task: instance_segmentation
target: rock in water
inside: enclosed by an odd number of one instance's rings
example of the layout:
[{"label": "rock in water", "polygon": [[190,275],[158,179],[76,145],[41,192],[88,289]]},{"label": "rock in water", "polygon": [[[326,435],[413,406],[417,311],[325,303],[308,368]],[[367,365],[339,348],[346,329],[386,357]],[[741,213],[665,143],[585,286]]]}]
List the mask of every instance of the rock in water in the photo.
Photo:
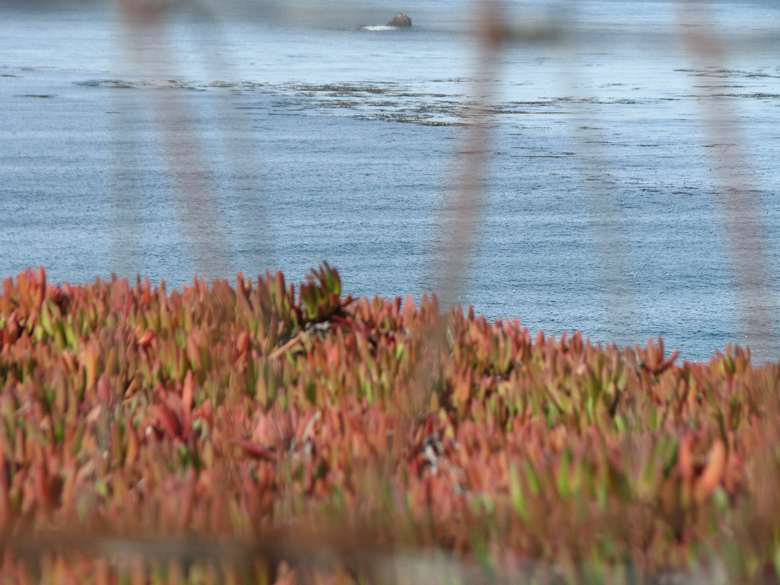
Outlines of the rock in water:
[{"label": "rock in water", "polygon": [[387,23],[387,26],[400,27],[411,27],[412,23],[411,18],[405,13],[397,13],[390,22]]}]

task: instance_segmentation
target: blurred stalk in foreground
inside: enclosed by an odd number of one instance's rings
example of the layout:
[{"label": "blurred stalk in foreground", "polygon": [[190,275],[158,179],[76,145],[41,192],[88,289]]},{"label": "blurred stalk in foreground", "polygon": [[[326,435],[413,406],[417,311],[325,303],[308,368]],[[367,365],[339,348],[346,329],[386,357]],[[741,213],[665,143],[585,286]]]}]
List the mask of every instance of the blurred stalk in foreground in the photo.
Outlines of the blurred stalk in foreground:
[{"label": "blurred stalk in foreground", "polygon": [[463,287],[470,254],[480,214],[487,166],[490,153],[490,124],[492,120],[493,104],[498,87],[499,58],[502,47],[508,36],[503,19],[503,6],[500,0],[477,0],[474,4],[476,28],[476,54],[473,90],[466,107],[465,117],[466,123],[455,160],[456,168],[453,182],[446,197],[441,225],[442,255],[438,264],[435,283],[442,305],[445,309],[454,304]]},{"label": "blurred stalk in foreground", "polygon": [[[152,89],[149,93],[171,176],[176,208],[185,231],[185,236],[190,255],[194,258],[196,271],[208,280],[226,277],[231,270],[228,240],[217,201],[213,173],[203,152],[198,129],[188,103],[182,96],[181,89],[176,85],[177,73],[164,21],[167,12],[174,3],[121,0],[119,6],[130,62],[135,73],[168,82],[171,86]],[[128,209],[127,197],[141,197],[141,193],[118,193],[121,233],[127,233],[133,229],[126,224],[133,222],[133,213],[127,212],[124,218],[122,209]],[[119,160],[119,167],[132,168],[133,161]],[[127,264],[129,260],[120,258],[119,265]]]},{"label": "blurred stalk in foreground", "polygon": [[463,288],[481,208],[490,144],[490,126],[495,96],[499,83],[497,79],[500,52],[509,35],[503,20],[503,3],[499,0],[475,0],[473,8],[476,26],[476,52],[474,82],[465,113],[466,124],[455,163],[454,182],[446,191],[438,240],[442,246],[433,277],[443,315],[422,336],[420,354],[412,384],[411,409],[418,414],[424,411],[441,375],[441,357],[446,344],[447,320],[445,316]]},{"label": "blurred stalk in foreground", "polygon": [[766,240],[766,230],[761,219],[761,204],[758,190],[751,184],[750,167],[745,154],[745,141],[734,109],[728,98],[722,95],[722,72],[726,56],[718,37],[708,24],[714,19],[706,2],[688,2],[679,0],[678,7],[681,36],[697,66],[704,72],[704,76],[697,75],[697,84],[703,85],[702,123],[710,148],[714,173],[718,188],[718,205],[724,230],[735,290],[739,323],[741,329],[739,342],[750,347],[753,359],[757,361],[777,361],[777,311],[773,295]]}]

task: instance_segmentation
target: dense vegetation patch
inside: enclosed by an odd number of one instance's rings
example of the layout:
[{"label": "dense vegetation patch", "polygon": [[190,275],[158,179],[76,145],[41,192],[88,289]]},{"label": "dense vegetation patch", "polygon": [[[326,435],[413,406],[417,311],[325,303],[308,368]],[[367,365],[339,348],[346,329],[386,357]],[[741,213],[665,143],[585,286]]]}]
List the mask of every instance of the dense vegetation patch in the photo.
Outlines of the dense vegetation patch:
[{"label": "dense vegetation patch", "polygon": [[777,364],[753,367],[747,351],[731,346],[707,363],[678,363],[665,355],[661,340],[633,349],[595,346],[580,336],[533,337],[517,322],[492,324],[458,308],[441,317],[435,300],[342,299],[338,273],[324,264],[295,290],[278,274],[235,283],[196,281],[178,291],[115,279],[78,287],[47,284],[43,269],[4,281],[0,305],[0,520],[2,583],[245,582],[431,582],[419,570],[452,582],[658,582],[680,576],[723,582],[772,582],[780,568],[780,431]]}]

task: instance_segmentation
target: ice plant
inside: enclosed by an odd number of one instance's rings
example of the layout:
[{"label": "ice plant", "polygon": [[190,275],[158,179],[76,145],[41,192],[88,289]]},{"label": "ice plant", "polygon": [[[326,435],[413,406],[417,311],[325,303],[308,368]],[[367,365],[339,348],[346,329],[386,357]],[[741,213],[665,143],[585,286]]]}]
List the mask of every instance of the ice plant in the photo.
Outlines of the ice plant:
[{"label": "ice plant", "polygon": [[420,579],[414,568],[430,562],[455,582],[522,580],[526,582],[629,582],[675,574],[753,583],[774,578],[780,570],[779,365],[753,366],[747,350],[729,346],[708,363],[678,363],[658,339],[634,348],[594,345],[577,333],[557,338],[531,334],[517,322],[490,322],[456,306],[447,316],[446,341],[421,411],[409,416],[408,394],[418,381],[426,334],[439,320],[436,299],[342,299],[339,274],[325,263],[294,288],[279,274],[208,285],[201,279],[168,294],[164,284],[113,279],[82,286],[49,284],[41,268],[4,281],[0,303],[0,529],[3,583],[283,582],[304,581],[354,582]]}]

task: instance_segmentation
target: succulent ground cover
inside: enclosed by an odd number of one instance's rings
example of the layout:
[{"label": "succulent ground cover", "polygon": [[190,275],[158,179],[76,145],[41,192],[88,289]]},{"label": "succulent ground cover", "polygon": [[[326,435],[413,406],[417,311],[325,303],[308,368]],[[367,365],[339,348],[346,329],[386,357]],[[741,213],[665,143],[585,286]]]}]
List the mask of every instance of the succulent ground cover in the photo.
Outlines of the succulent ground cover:
[{"label": "succulent ground cover", "polygon": [[115,279],[86,286],[47,285],[43,269],[4,281],[0,305],[0,583],[250,583],[501,582],[546,583],[776,582],[780,567],[780,421],[778,364],[752,365],[746,350],[731,346],[707,363],[678,363],[657,340],[633,349],[595,346],[577,334],[558,338],[532,335],[517,322],[490,322],[458,307],[441,316],[435,300],[343,299],[337,272],[324,264],[297,287],[286,285],[281,274],[207,285],[200,279],[178,291]]}]

